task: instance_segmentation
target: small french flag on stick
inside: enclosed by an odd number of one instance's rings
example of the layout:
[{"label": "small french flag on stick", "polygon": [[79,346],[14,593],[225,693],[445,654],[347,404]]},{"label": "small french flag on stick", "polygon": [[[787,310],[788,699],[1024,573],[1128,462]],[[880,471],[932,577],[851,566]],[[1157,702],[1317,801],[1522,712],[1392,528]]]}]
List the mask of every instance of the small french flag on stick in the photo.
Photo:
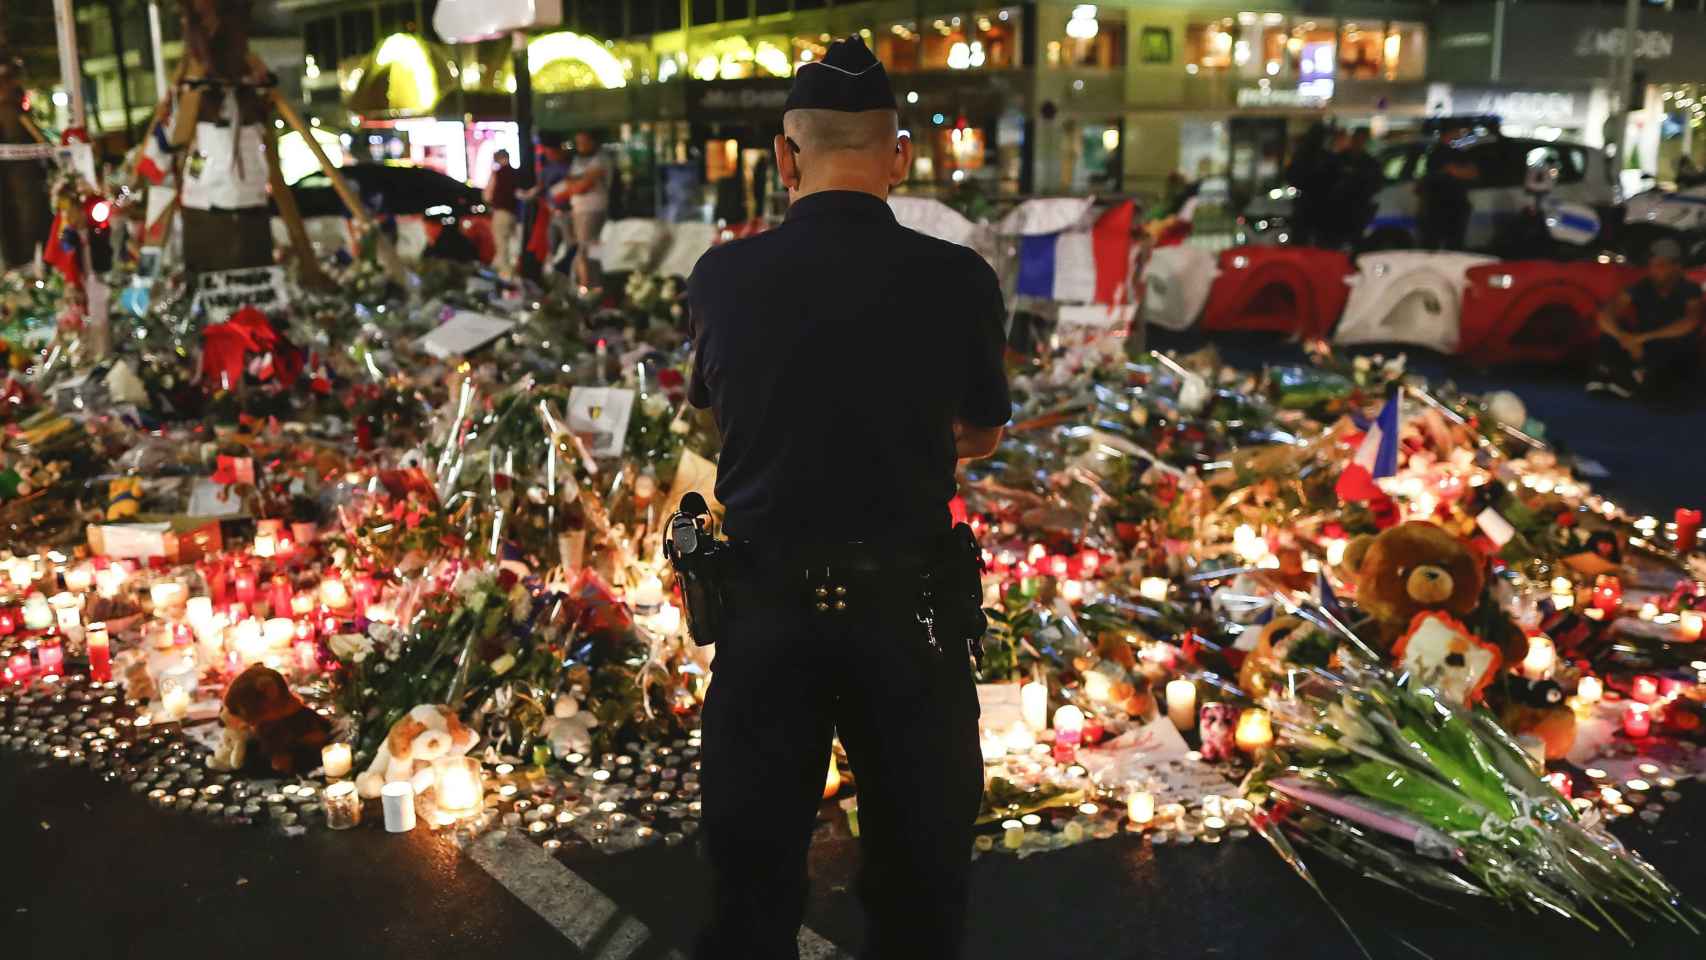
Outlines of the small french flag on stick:
[{"label": "small french flag on stick", "polygon": [[150,183],[157,186],[163,183],[172,166],[171,151],[167,143],[163,125],[155,125],[144,143],[141,155],[137,165],[137,171]]},{"label": "small french flag on stick", "polygon": [[1399,394],[1394,390],[1375,419],[1368,427],[1363,440],[1352,461],[1340,475],[1335,488],[1337,494],[1344,502],[1361,502],[1376,499],[1384,495],[1376,481],[1395,475],[1398,463],[1400,404]]}]

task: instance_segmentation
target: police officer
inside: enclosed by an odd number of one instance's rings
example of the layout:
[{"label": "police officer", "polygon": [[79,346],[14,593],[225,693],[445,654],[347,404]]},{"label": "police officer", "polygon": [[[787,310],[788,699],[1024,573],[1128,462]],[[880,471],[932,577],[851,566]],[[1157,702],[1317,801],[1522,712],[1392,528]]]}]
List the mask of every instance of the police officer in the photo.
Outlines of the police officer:
[{"label": "police officer", "polygon": [[806,895],[806,859],[834,736],[839,734],[857,778],[866,957],[947,959],[960,956],[972,833],[982,788],[977,702],[966,639],[981,632],[973,570],[949,526],[957,460],[991,454],[1011,411],[1003,367],[1005,311],[996,275],[977,253],[900,227],[885,199],[911,165],[911,143],[898,135],[896,103],[885,70],[858,38],[851,36],[796,72],[774,153],[791,206],[777,229],[712,249],[699,260],[687,287],[696,349],[690,397],[714,411],[723,439],[716,490],[735,562],[725,586],[730,628],[718,646],[703,717],[703,831],[713,879],[712,913],[697,946],[699,958],[795,958]]}]

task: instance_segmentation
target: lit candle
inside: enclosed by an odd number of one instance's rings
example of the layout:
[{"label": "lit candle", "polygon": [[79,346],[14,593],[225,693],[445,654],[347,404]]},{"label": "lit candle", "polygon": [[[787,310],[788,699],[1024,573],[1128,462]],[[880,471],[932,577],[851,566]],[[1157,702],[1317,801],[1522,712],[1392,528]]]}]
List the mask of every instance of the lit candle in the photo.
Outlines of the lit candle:
[{"label": "lit candle", "polygon": [[1522,673],[1529,680],[1542,680],[1550,677],[1555,667],[1556,657],[1555,645],[1551,639],[1543,635],[1537,635],[1529,638],[1527,653],[1522,663]]},{"label": "lit candle", "polygon": [[1236,730],[1235,738],[1238,748],[1246,753],[1252,754],[1271,745],[1273,741],[1273,732],[1268,712],[1260,708],[1248,708],[1241,713]]},{"label": "lit candle", "polygon": [[355,578],[352,596],[358,614],[364,615],[368,606],[377,597],[378,591],[377,582],[371,577],[365,576]]},{"label": "lit candle", "polygon": [[1141,596],[1152,602],[1161,603],[1166,601],[1171,583],[1167,578],[1155,576],[1142,578],[1139,589]]},{"label": "lit candle", "polygon": [[111,564],[98,571],[95,575],[96,590],[101,597],[109,599],[115,598],[123,588],[128,578],[127,572],[121,564]]},{"label": "lit candle", "polygon": [[1055,761],[1062,763],[1073,763],[1076,759],[1076,749],[1081,741],[1084,724],[1084,715],[1078,707],[1068,704],[1056,709],[1054,717],[1055,738],[1053,752]]},{"label": "lit candle", "polygon": [[271,558],[276,554],[276,534],[269,530],[257,530],[254,536],[252,550],[253,554],[258,558]]},{"label": "lit candle", "polygon": [[1576,694],[1577,700],[1585,704],[1592,704],[1598,702],[1603,697],[1603,683],[1597,676],[1589,675],[1584,675],[1579,679]]},{"label": "lit candle", "polygon": [[342,609],[348,606],[350,602],[349,592],[342,580],[335,578],[327,578],[321,583],[320,590],[321,601],[325,606],[334,610]]},{"label": "lit candle", "polygon": [[187,589],[182,583],[173,580],[154,584],[150,589],[150,595],[157,614],[172,610],[186,602],[187,594]]},{"label": "lit candle", "polygon": [[297,617],[306,617],[313,613],[317,601],[313,593],[304,591],[296,594],[291,600],[290,607],[292,614]]},{"label": "lit candle", "polygon": [[1683,508],[1678,508],[1675,513],[1675,524],[1678,550],[1683,553],[1691,551],[1697,546],[1699,533],[1701,529],[1703,517],[1702,511]]},{"label": "lit candle", "polygon": [[1032,729],[1024,720],[1015,720],[1003,736],[1003,743],[1007,752],[1018,754],[1029,750],[1036,742]]},{"label": "lit candle", "polygon": [[294,648],[297,670],[303,674],[310,674],[315,672],[317,668],[317,654],[314,641],[306,639],[299,639],[294,643]]},{"label": "lit candle", "polygon": [[17,682],[27,682],[33,673],[33,664],[31,656],[28,650],[20,649],[12,653],[7,660],[8,669],[13,680]]},{"label": "lit candle", "polygon": [[1659,607],[1651,601],[1644,602],[1638,612],[1639,619],[1646,621],[1652,621],[1659,615],[1660,611]]},{"label": "lit candle", "polygon": [[1069,603],[1079,603],[1083,597],[1083,584],[1076,580],[1066,580],[1061,582],[1060,591],[1060,597]]},{"label": "lit candle", "polygon": [[61,631],[68,632],[77,630],[81,625],[81,602],[77,597],[69,592],[61,592],[53,596],[49,602],[54,612],[56,624]]},{"label": "lit candle", "polygon": [[328,828],[335,830],[349,829],[359,824],[361,818],[362,804],[353,781],[343,781],[329,785],[323,793],[323,802]]},{"label": "lit candle", "polygon": [[1024,684],[1021,688],[1021,715],[1026,725],[1034,732],[1047,728],[1048,708],[1048,688],[1046,682],[1032,681]]},{"label": "lit candle", "polygon": [[108,631],[105,622],[93,622],[88,625],[85,635],[85,645],[90,665],[90,674],[93,681],[99,683],[111,682],[111,663]]},{"label": "lit candle", "polygon": [[265,642],[268,648],[276,650],[284,648],[292,642],[295,636],[295,623],[287,617],[273,617],[263,622],[263,634]]},{"label": "lit candle", "polygon": [[185,607],[185,614],[187,622],[199,632],[204,629],[211,621],[213,617],[213,602],[211,598],[204,596],[197,596],[187,599]]},{"label": "lit candle", "polygon": [[436,759],[433,763],[437,809],[441,820],[448,822],[472,815],[480,809],[483,798],[479,765],[475,758],[464,756],[447,756]]},{"label": "lit candle", "polygon": [[641,609],[648,609],[656,607],[664,601],[662,580],[654,576],[648,576],[641,579],[626,595],[626,600],[630,607]]},{"label": "lit candle", "polygon": [[408,832],[413,830],[416,824],[415,809],[415,793],[411,783],[405,780],[385,783],[381,789],[381,795],[385,828],[387,832],[394,833]]},{"label": "lit candle", "polygon": [[39,593],[33,593],[26,599],[23,609],[23,618],[26,629],[33,630],[46,630],[54,623],[54,613],[45,596]]},{"label": "lit candle", "polygon": [[15,587],[21,589],[28,587],[34,580],[34,574],[33,565],[25,559],[19,558],[13,561],[8,568],[7,573]]},{"label": "lit candle", "polygon": [[1574,585],[1569,579],[1562,577],[1554,578],[1551,586],[1552,600],[1554,608],[1560,610],[1568,609],[1574,605]]},{"label": "lit candle", "polygon": [[266,651],[261,622],[253,618],[246,618],[231,628],[231,636],[228,642],[243,663],[248,664],[258,663]]},{"label": "lit candle", "polygon": [[1706,615],[1697,610],[1685,610],[1679,613],[1678,629],[1684,640],[1693,641],[1699,640],[1706,629]]},{"label": "lit candle", "polygon": [[36,654],[41,674],[45,676],[58,676],[63,674],[64,660],[63,648],[59,640],[55,637],[50,636],[42,639],[37,648]]},{"label": "lit candle", "polygon": [[1102,558],[1098,552],[1086,549],[1080,552],[1078,556],[1079,576],[1086,578],[1094,577],[1099,570]]},{"label": "lit candle", "polygon": [[1596,608],[1607,613],[1615,613],[1621,608],[1622,598],[1622,589],[1619,579],[1613,576],[1603,575],[1597,578],[1593,593],[1593,603]]},{"label": "lit candle", "polygon": [[16,631],[18,623],[17,614],[9,607],[0,608],[0,636],[7,636],[12,634]]},{"label": "lit candle", "polygon": [[841,783],[841,777],[832,749],[829,759],[824,788],[822,794],[822,799],[827,800],[836,796],[840,789]]},{"label": "lit candle", "polygon": [[1659,697],[1659,686],[1657,677],[1652,675],[1637,675],[1631,683],[1631,697],[1636,701],[1642,704],[1651,704]]},{"label": "lit candle", "polygon": [[349,774],[352,764],[352,753],[350,744],[339,742],[328,744],[322,748],[322,758],[325,776],[329,779],[342,779]]},{"label": "lit candle", "polygon": [[85,593],[92,587],[94,576],[93,571],[86,565],[80,565],[66,571],[63,578],[66,589],[74,593]]},{"label": "lit candle", "polygon": [[255,574],[247,568],[240,568],[234,573],[233,580],[234,593],[239,601],[246,604],[253,604],[257,595],[257,584]]},{"label": "lit candle", "polygon": [[1134,789],[1128,794],[1127,803],[1127,811],[1130,822],[1139,825],[1147,825],[1155,816],[1155,799],[1153,794],[1147,791]]},{"label": "lit candle", "polygon": [[269,602],[273,617],[292,615],[293,591],[289,578],[283,575],[275,575],[270,582],[270,597]]},{"label": "lit candle", "polygon": [[1635,738],[1645,738],[1650,734],[1651,726],[1650,708],[1644,703],[1635,702],[1627,705],[1623,719],[1623,728],[1626,735]]},{"label": "lit candle", "polygon": [[1112,681],[1107,674],[1099,670],[1091,669],[1084,674],[1084,686],[1085,694],[1093,701],[1100,703],[1106,703],[1112,696],[1113,685]]},{"label": "lit candle", "polygon": [[1179,678],[1168,682],[1165,688],[1165,696],[1168,715],[1176,728],[1182,732],[1193,728],[1196,720],[1196,689],[1194,683],[1187,679]]},{"label": "lit candle", "polygon": [[182,686],[174,685],[168,686],[164,685],[161,691],[162,711],[165,716],[171,719],[178,720],[187,715],[190,702],[190,692]]},{"label": "lit candle", "polygon": [[1562,771],[1556,771],[1545,775],[1543,779],[1561,796],[1567,799],[1571,798],[1573,790],[1573,784],[1568,774]]}]

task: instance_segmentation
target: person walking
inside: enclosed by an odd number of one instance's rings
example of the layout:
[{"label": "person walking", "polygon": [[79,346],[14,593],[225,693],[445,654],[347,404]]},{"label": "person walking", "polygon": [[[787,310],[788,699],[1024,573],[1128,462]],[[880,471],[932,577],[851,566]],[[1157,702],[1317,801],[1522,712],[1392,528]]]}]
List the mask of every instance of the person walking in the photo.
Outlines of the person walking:
[{"label": "person walking", "polygon": [[1589,392],[1608,392],[1627,399],[1640,394],[1663,403],[1683,400],[1682,389],[1692,384],[1699,367],[1700,349],[1699,335],[1706,312],[1700,287],[1682,274],[1682,250],[1674,240],[1662,238],[1651,243],[1646,275],[1601,309],[1597,319],[1601,335],[1595,379],[1588,384]]},{"label": "person walking", "polygon": [[1461,128],[1442,130],[1434,145],[1426,155],[1426,170],[1416,187],[1419,202],[1418,231],[1422,249],[1464,251],[1472,210],[1469,189],[1478,178],[1477,167],[1467,156],[1461,145],[1467,131]]},{"label": "person walking", "polygon": [[807,889],[806,863],[833,737],[839,734],[857,779],[862,869],[857,887],[866,914],[865,958],[951,960],[961,956],[973,830],[983,786],[972,650],[983,634],[977,546],[968,526],[950,527],[957,461],[992,454],[1012,409],[1003,366],[1006,313],[997,275],[978,253],[901,227],[886,200],[910,169],[911,143],[899,135],[895,97],[883,67],[855,35],[797,70],[773,148],[791,206],[777,228],[715,247],[700,258],[687,284],[695,351],[688,398],[713,412],[724,441],[715,488],[734,560],[723,589],[729,620],[717,648],[703,716],[702,831],[712,877],[711,913],[696,946],[696,960],[795,960]]},{"label": "person walking", "polygon": [[493,266],[502,278],[511,278],[515,274],[518,253],[515,244],[519,181],[519,174],[511,165],[509,151],[500,149],[493,154],[493,166],[482,197],[491,213],[491,226],[494,242]]},{"label": "person walking", "polygon": [[599,289],[599,270],[592,258],[592,252],[599,239],[607,215],[611,176],[608,159],[603,155],[598,139],[591,132],[581,131],[575,135],[575,156],[569,167],[568,175],[555,189],[554,196],[559,205],[566,201],[569,207],[573,241],[576,245],[573,261],[575,278],[583,294]]},{"label": "person walking", "polygon": [[1333,210],[1335,245],[1341,247],[1355,247],[1361,242],[1376,211],[1376,196],[1386,183],[1378,160],[1368,151],[1371,135],[1369,128],[1359,128],[1345,138],[1339,162],[1340,169]]},{"label": "person walking", "polygon": [[1316,122],[1299,140],[1290,163],[1286,169],[1286,182],[1296,190],[1293,205],[1291,243],[1301,246],[1328,246],[1334,241],[1332,196],[1340,173],[1339,159],[1333,148],[1334,135],[1325,123]]}]

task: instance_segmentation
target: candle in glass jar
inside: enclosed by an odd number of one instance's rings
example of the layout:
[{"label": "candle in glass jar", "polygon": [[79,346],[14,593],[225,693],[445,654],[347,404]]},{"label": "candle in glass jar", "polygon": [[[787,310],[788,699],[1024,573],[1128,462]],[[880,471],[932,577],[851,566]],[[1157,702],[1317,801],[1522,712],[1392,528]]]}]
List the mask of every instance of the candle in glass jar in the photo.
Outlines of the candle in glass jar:
[{"label": "candle in glass jar", "polygon": [[1645,738],[1650,734],[1651,726],[1650,708],[1646,704],[1638,702],[1632,702],[1627,705],[1623,718],[1623,728],[1626,735],[1636,738]]},{"label": "candle in glass jar", "polygon": [[7,667],[11,675],[11,679],[16,682],[27,682],[33,674],[33,662],[30,652],[24,649],[20,649],[13,652],[7,659]]},{"label": "candle in glass jar", "polygon": [[1551,590],[1553,607],[1558,610],[1568,609],[1574,605],[1574,585],[1568,578],[1558,577],[1553,580]]},{"label": "candle in glass jar", "polygon": [[246,618],[231,628],[231,635],[228,642],[244,664],[252,664],[260,661],[266,650],[261,622],[253,618]]},{"label": "candle in glass jar", "polygon": [[293,591],[289,578],[283,575],[276,575],[270,579],[270,595],[269,602],[273,616],[280,617],[292,615]]},{"label": "candle in glass jar", "polygon": [[42,639],[37,647],[36,656],[39,664],[40,672],[43,676],[57,676],[63,674],[64,662],[63,648],[59,640],[55,637],[50,636]]},{"label": "candle in glass jar", "polygon": [[66,589],[74,593],[85,593],[92,587],[94,576],[93,571],[85,564],[66,570],[63,579]]},{"label": "candle in glass jar", "polygon": [[150,589],[150,595],[157,614],[172,610],[185,603],[187,598],[187,588],[179,581],[167,581],[154,584]]},{"label": "candle in glass jar", "polygon": [[298,639],[294,645],[296,664],[298,671],[304,674],[314,673],[318,667],[316,646],[311,639]]},{"label": "candle in glass jar", "polygon": [[353,781],[342,781],[328,786],[322,794],[322,798],[328,827],[334,830],[350,829],[360,823],[362,808],[361,800]]},{"label": "candle in glass jar", "polygon": [[55,621],[60,631],[69,632],[78,629],[81,625],[81,602],[77,597],[69,592],[63,592],[54,595],[49,602],[54,612]]},{"label": "candle in glass jar", "polygon": [[102,597],[109,599],[116,597],[123,588],[128,578],[128,574],[122,565],[116,564],[110,564],[96,572],[95,577],[96,592]]},{"label": "candle in glass jar", "polygon": [[1083,712],[1076,706],[1068,704],[1056,709],[1054,717],[1055,738],[1053,752],[1056,761],[1062,763],[1071,763],[1076,761],[1076,750],[1081,741],[1085,721]]},{"label": "candle in glass jar", "polygon": [[23,607],[23,618],[26,629],[33,630],[46,630],[54,623],[54,613],[45,596],[39,593],[33,593],[27,598]]},{"label": "candle in glass jar", "polygon": [[108,631],[105,622],[97,621],[89,624],[85,634],[85,646],[90,665],[91,680],[98,683],[111,682],[111,663]]},{"label": "candle in glass jar", "polygon": [[1140,595],[1151,602],[1160,603],[1166,601],[1170,586],[1170,581],[1163,577],[1151,576],[1142,578],[1139,588]]},{"label": "candle in glass jar", "polygon": [[1578,681],[1576,696],[1578,701],[1584,704],[1592,704],[1598,702],[1603,697],[1603,683],[1597,676],[1589,675],[1583,675]]},{"label": "candle in glass jar", "polygon": [[245,604],[253,604],[257,595],[257,584],[255,574],[247,568],[239,568],[232,577],[234,592],[238,600]]},{"label": "candle in glass jar", "polygon": [[204,596],[198,596],[187,599],[185,607],[185,619],[197,631],[203,630],[212,620],[214,614],[212,598]]},{"label": "candle in glass jar", "polygon": [[465,756],[446,756],[433,761],[433,771],[437,808],[440,818],[451,822],[473,814],[479,811],[483,798],[480,773],[477,759]]},{"label": "candle in glass jar", "polygon": [[0,608],[0,636],[7,636],[12,634],[16,631],[18,624],[17,615],[11,607]]},{"label": "candle in glass jar", "polygon": [[1651,675],[1637,675],[1631,683],[1631,698],[1642,704],[1650,704],[1658,698],[1659,694],[1658,677]]},{"label": "candle in glass jar", "polygon": [[1706,613],[1696,610],[1684,610],[1679,613],[1678,629],[1682,637],[1686,640],[1692,641],[1699,640],[1706,629]]},{"label": "candle in glass jar", "polygon": [[298,617],[306,617],[313,613],[317,600],[313,593],[305,591],[294,594],[291,600],[290,607],[292,615]]},{"label": "candle in glass jar", "polygon": [[1271,745],[1273,741],[1273,734],[1270,717],[1267,711],[1261,708],[1248,708],[1241,713],[1236,730],[1235,739],[1238,748],[1244,752],[1252,754]]},{"label": "candle in glass jar", "polygon": [[1187,679],[1179,678],[1168,682],[1165,688],[1166,703],[1168,716],[1178,730],[1185,731],[1194,728],[1196,720],[1196,689],[1194,683]]},{"label": "candle in glass jar", "polygon": [[1155,799],[1153,794],[1148,791],[1133,788],[1127,795],[1127,810],[1128,818],[1133,824],[1146,825],[1155,817]]},{"label": "candle in glass jar", "polygon": [[1543,634],[1529,638],[1527,653],[1522,664],[1522,670],[1524,677],[1532,681],[1544,680],[1551,676],[1556,664],[1556,650],[1553,641]]},{"label": "candle in glass jar", "polygon": [[345,777],[349,774],[352,764],[351,744],[339,742],[328,744],[322,748],[322,758],[325,776],[329,779],[340,779]]},{"label": "candle in glass jar", "polygon": [[258,558],[272,558],[276,552],[276,536],[271,530],[257,530],[253,540],[252,553]]},{"label": "candle in glass jar", "polygon": [[12,561],[6,571],[14,586],[21,589],[29,586],[35,580],[33,565],[25,559],[19,558]]},{"label": "candle in glass jar", "polygon": [[1619,580],[1616,576],[1603,575],[1597,578],[1593,593],[1593,603],[1594,607],[1606,613],[1615,613],[1621,608],[1622,600],[1622,588]]},{"label": "candle in glass jar", "polygon": [[1041,731],[1047,727],[1048,719],[1048,688],[1046,683],[1032,680],[1021,687],[1021,716],[1027,726],[1033,731]]},{"label": "candle in glass jar", "polygon": [[380,790],[386,831],[392,833],[408,832],[413,830],[416,824],[415,809],[415,793],[410,782],[405,780],[385,783]]},{"label": "candle in glass jar", "polygon": [[348,590],[341,579],[333,578],[327,578],[320,585],[320,600],[327,607],[334,610],[342,609],[348,606],[350,602]]},{"label": "candle in glass jar", "polygon": [[295,623],[287,617],[275,617],[266,620],[263,625],[263,633],[266,645],[272,649],[281,649],[289,645],[295,637]]},{"label": "candle in glass jar", "polygon": [[162,711],[167,718],[175,720],[182,719],[187,714],[190,703],[190,692],[181,686],[164,686],[161,691]]}]

